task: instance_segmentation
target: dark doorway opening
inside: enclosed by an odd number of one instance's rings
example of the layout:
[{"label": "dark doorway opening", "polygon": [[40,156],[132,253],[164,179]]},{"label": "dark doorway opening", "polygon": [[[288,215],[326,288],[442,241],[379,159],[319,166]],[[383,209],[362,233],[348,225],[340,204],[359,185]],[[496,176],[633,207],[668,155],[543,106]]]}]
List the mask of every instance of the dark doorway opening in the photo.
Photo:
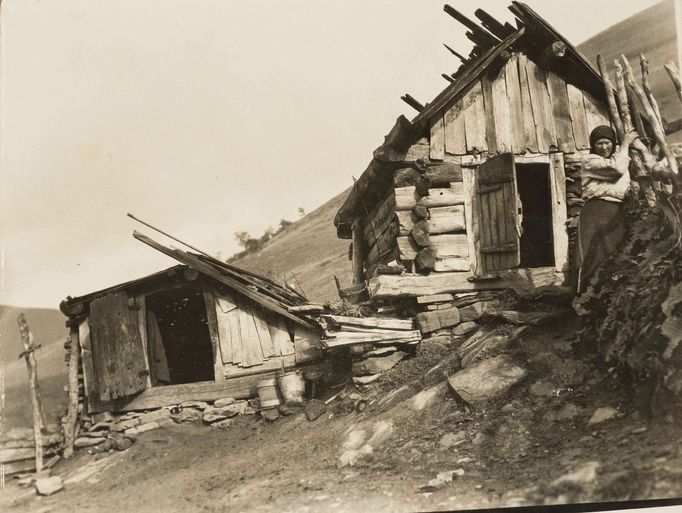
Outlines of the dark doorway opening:
[{"label": "dark doorway opening", "polygon": [[148,352],[152,385],[178,384],[208,381],[214,381],[213,353],[207,319],[205,302],[202,292],[184,289],[171,289],[146,296],[147,320]]},{"label": "dark doorway opening", "polygon": [[548,164],[516,164],[517,189],[521,200],[523,217],[522,222],[522,232],[520,242],[520,267],[530,268],[554,266],[553,232],[552,225],[552,199]]}]

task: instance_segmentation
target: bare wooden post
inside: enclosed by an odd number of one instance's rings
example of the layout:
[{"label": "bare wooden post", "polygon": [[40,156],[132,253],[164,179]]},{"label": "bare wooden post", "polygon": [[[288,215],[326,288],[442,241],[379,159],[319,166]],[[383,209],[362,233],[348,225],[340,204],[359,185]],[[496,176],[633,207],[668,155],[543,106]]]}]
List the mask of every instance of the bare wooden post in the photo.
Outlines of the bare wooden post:
[{"label": "bare wooden post", "polygon": [[69,365],[69,397],[67,415],[63,426],[65,443],[64,453],[64,457],[68,458],[73,455],[76,432],[75,432],[78,413],[78,379],[80,348],[80,344],[78,336],[78,325],[70,327],[70,334],[69,338],[70,342]]},{"label": "bare wooden post", "polygon": [[682,102],[682,84],[680,80],[680,76],[679,71],[673,62],[669,61],[670,62],[666,62],[664,66],[670,77],[675,87],[679,98]]},{"label": "bare wooden post", "polygon": [[628,132],[634,128],[632,122],[629,109],[626,89],[623,74],[622,66],[618,60],[614,61],[616,85],[616,90],[617,94],[616,98],[621,115],[624,133]]},{"label": "bare wooden post", "polygon": [[[353,285],[364,283],[365,280],[364,275],[364,265],[363,250],[364,244],[363,239],[362,218],[358,217],[354,220],[352,229],[353,243],[352,261],[353,277]],[[372,221],[368,219],[368,223]],[[378,244],[377,240],[374,244]]]},{"label": "bare wooden post", "polygon": [[655,114],[660,125],[662,126],[662,119],[660,114],[660,110],[656,100],[652,92],[649,81],[649,70],[648,61],[644,54],[640,54],[640,63],[642,75],[642,86],[648,100]]},{"label": "bare wooden post", "polygon": [[25,358],[28,370],[29,378],[29,382],[33,411],[33,426],[35,447],[36,467],[36,471],[42,470],[43,464],[43,458],[42,435],[45,422],[42,411],[37,373],[37,363],[35,359],[34,351],[39,347],[34,347],[33,338],[23,313],[20,313],[17,319],[22,339],[24,350],[20,356]]},{"label": "bare wooden post", "polygon": [[624,133],[623,125],[618,112],[618,109],[614,95],[614,88],[609,77],[608,71],[601,56],[597,56],[597,61],[601,76],[604,84],[608,107],[611,120],[616,130],[619,140],[622,140]]}]

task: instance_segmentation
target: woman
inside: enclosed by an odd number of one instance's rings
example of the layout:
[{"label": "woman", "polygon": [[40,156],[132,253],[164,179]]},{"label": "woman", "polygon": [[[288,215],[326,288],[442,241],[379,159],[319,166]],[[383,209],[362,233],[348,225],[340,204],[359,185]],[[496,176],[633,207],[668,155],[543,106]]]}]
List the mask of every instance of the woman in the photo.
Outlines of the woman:
[{"label": "woman", "polygon": [[636,131],[632,130],[625,134],[620,147],[616,150],[616,135],[613,129],[607,126],[599,126],[593,130],[590,136],[591,153],[583,160],[581,168],[582,196],[585,202],[580,215],[578,230],[578,260],[580,264],[577,281],[577,293],[583,292],[592,276],[602,263],[621,246],[624,235],[624,214],[622,201],[630,185],[628,166],[630,161],[629,152],[630,145],[637,139]]}]

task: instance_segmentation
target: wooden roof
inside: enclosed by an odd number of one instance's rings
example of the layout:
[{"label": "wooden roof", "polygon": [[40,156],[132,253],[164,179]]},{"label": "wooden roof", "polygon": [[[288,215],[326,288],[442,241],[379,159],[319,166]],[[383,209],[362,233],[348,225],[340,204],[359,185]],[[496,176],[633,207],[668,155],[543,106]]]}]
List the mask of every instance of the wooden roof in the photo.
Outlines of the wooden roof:
[{"label": "wooden roof", "polygon": [[515,0],[509,8],[516,17],[516,27],[498,22],[479,8],[475,14],[482,22],[482,27],[468,19],[450,6],[445,6],[446,12],[462,23],[470,31],[466,34],[475,44],[469,56],[452,76],[450,84],[430,102],[410,121],[401,115],[380,147],[375,150],[372,161],[356,182],[353,189],[337,213],[334,222],[339,238],[350,238],[350,226],[354,217],[376,199],[377,190],[383,190],[389,183],[391,174],[401,160],[403,165],[420,158],[419,151],[408,151],[409,147],[428,135],[428,127],[432,118],[438,115],[443,108],[466,93],[473,83],[508,58],[510,51],[521,51],[534,61],[540,61],[546,48],[558,41],[564,43],[566,50],[560,65],[550,69],[565,81],[589,93],[602,102],[605,97],[603,85],[599,74],[576,48],[528,6]]},{"label": "wooden roof", "polygon": [[182,264],[150,275],[74,298],[69,297],[60,303],[60,310],[68,317],[82,315],[87,311],[88,304],[95,299],[117,292],[143,290],[153,284],[164,284],[188,269],[192,269],[218,283],[250,299],[262,307],[287,318],[308,328],[316,328],[318,324],[304,316],[288,311],[288,307],[302,305],[308,302],[306,298],[298,292],[281,285],[269,278],[204,255],[187,252],[179,249],[171,249],[138,232],[134,232],[134,237],[152,247],[176,260]]}]

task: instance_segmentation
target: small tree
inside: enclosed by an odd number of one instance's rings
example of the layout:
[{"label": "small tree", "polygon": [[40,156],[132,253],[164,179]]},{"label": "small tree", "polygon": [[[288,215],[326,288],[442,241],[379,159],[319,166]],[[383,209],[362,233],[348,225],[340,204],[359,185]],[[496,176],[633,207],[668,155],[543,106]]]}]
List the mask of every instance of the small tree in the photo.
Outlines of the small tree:
[{"label": "small tree", "polygon": [[304,217],[306,214],[306,213],[303,207],[299,207],[298,209],[298,213],[300,217]]}]

